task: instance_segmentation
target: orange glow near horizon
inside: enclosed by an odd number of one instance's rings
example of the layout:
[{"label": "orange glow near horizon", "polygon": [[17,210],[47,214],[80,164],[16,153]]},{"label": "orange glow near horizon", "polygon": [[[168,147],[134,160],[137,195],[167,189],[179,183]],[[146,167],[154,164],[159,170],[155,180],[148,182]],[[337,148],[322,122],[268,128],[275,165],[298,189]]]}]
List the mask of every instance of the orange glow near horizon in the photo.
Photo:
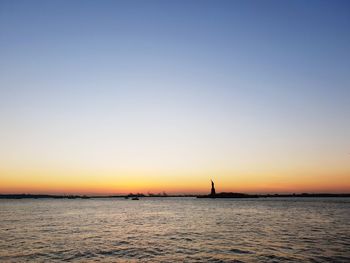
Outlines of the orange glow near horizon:
[{"label": "orange glow near horizon", "polygon": [[327,174],[309,175],[301,174],[299,177],[289,173],[279,174],[268,173],[264,174],[248,174],[233,172],[217,172],[180,174],[139,173],[124,172],[106,173],[98,173],[63,171],[53,173],[48,171],[32,171],[30,172],[2,170],[1,175],[0,193],[4,194],[15,193],[58,194],[87,194],[106,195],[110,194],[147,193],[188,194],[204,194],[209,192],[210,186],[210,178],[214,180],[217,192],[271,193],[299,193],[304,192],[317,193],[343,193],[350,192],[350,182],[348,173]]}]

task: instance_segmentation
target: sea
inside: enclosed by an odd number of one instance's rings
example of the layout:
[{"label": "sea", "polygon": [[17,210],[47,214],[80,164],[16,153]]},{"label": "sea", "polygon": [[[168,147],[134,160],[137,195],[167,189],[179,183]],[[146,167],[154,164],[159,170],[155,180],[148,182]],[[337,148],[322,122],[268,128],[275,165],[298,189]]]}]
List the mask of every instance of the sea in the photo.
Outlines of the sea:
[{"label": "sea", "polygon": [[161,198],[147,198],[136,200],[117,198],[79,199],[34,199],[0,200],[0,262],[350,262],[350,198],[298,198],[217,199],[177,198],[173,197]]}]

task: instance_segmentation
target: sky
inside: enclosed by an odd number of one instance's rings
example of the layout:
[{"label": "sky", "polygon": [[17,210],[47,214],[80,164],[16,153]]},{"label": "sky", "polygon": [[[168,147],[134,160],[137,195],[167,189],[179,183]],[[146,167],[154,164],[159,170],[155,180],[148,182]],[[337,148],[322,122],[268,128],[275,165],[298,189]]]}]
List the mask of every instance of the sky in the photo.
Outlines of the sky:
[{"label": "sky", "polygon": [[66,0],[42,1],[0,0],[0,193],[93,193],[101,194],[138,192],[205,193],[210,191],[210,179],[214,180],[217,192],[225,191],[255,193],[325,192],[350,192],[350,1],[187,1],[107,1],[70,1]]}]

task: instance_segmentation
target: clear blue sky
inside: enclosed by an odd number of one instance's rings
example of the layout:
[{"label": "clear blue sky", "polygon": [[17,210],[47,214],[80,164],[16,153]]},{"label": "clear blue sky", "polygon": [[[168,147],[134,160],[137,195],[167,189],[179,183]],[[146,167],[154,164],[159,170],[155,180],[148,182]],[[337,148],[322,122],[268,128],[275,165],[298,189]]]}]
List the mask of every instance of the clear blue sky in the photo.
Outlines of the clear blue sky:
[{"label": "clear blue sky", "polygon": [[126,170],[141,179],[145,171],[169,178],[175,174],[180,178],[195,174],[198,181],[206,181],[212,172],[227,185],[235,184],[234,174],[242,176],[242,186],[260,176],[279,185],[286,178],[299,178],[312,173],[312,180],[321,173],[327,186],[334,174],[350,180],[350,1],[12,1],[0,0],[0,165],[2,180],[13,170],[20,181],[25,171],[42,169],[53,170],[63,167],[68,170],[108,171],[122,177]]}]

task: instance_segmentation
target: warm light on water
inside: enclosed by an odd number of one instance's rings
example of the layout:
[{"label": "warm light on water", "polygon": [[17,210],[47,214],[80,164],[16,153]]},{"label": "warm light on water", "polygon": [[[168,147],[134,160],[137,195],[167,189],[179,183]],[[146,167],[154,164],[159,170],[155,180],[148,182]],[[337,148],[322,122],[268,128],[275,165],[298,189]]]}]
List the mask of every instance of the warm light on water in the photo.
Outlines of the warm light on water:
[{"label": "warm light on water", "polygon": [[1,219],[0,224],[0,262],[21,262],[25,261],[40,262],[71,261],[87,262],[91,261],[116,262],[232,262],[277,262],[285,261],[302,262],[350,262],[350,198],[265,198],[250,200],[208,200],[188,198],[145,198],[138,201],[119,199],[61,200],[0,200]]}]

